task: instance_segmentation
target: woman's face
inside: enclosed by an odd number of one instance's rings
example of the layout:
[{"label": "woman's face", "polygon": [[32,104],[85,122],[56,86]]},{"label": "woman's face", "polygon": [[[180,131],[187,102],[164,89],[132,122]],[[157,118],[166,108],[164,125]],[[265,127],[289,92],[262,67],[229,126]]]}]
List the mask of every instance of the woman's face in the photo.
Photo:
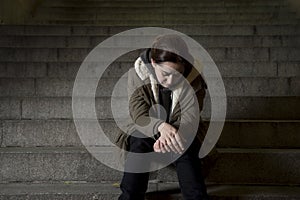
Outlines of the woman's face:
[{"label": "woman's face", "polygon": [[184,70],[184,66],[181,64],[170,62],[164,62],[158,63],[160,64],[155,63],[153,59],[151,59],[152,66],[154,67],[154,70],[156,74],[156,76],[160,84],[164,87],[169,88],[177,84],[182,79]]}]

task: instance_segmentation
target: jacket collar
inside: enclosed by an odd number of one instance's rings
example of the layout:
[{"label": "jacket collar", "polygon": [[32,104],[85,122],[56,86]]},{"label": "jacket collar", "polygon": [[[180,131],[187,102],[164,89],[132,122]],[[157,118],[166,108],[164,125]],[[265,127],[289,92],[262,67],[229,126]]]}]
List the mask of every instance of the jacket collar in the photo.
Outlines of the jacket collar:
[{"label": "jacket collar", "polygon": [[[149,48],[145,50],[145,51],[141,53],[140,57],[136,60],[134,65],[136,73],[141,80],[144,81],[149,78],[151,85],[151,89],[153,93],[155,100],[156,103],[159,103],[159,93],[158,84],[155,73],[151,64],[151,59],[150,61],[151,55],[151,49]],[[172,104],[171,113],[172,113],[179,100],[180,95],[182,91],[184,83],[180,83],[173,89],[172,90]],[[197,77],[199,73],[198,72],[195,68],[192,68],[191,72],[189,74],[186,78],[187,81],[191,84]],[[198,66],[202,71],[202,65],[199,61],[195,59],[194,62],[194,66]],[[197,88],[193,88],[197,91],[199,89]]]},{"label": "jacket collar", "polygon": [[[144,80],[148,79],[150,80],[151,88],[156,103],[159,103],[159,92],[158,83],[153,69],[151,63],[145,63],[143,58],[141,57],[139,57],[135,62],[134,67],[137,74],[139,78],[143,81],[146,81]],[[179,100],[179,98],[183,88],[183,83],[179,83],[173,90],[172,88],[172,102],[171,113],[172,113]],[[194,72],[195,69],[191,71],[192,72],[188,75],[187,79],[190,83],[198,76]]]}]

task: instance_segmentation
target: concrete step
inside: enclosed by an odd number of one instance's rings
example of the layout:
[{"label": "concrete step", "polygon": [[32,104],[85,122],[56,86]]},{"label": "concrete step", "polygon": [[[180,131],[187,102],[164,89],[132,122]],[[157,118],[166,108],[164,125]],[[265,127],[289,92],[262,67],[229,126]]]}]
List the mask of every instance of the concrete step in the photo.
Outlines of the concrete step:
[{"label": "concrete step", "polygon": [[[271,186],[263,185],[265,186],[251,185],[246,186],[244,185],[208,185],[207,189],[210,199],[215,200],[221,199],[223,200],[240,199],[251,200],[255,199],[260,200],[260,199],[269,200],[282,200],[299,199],[299,187],[279,186]],[[156,192],[148,192],[147,195],[148,199],[183,199],[180,193],[180,190],[176,183],[162,183],[163,187],[162,191]]]},{"label": "concrete step", "polygon": [[[259,0],[253,1],[203,1],[199,2],[193,1],[144,1],[140,2],[132,1],[69,1],[44,1],[42,7],[37,12],[33,23],[48,24],[100,24],[104,25],[115,24],[133,24],[139,26],[146,24],[150,26],[172,24],[258,24],[289,24],[298,23],[297,16],[289,11],[289,4],[284,1],[263,1]],[[148,10],[148,8],[155,11],[149,15],[146,11],[141,14],[141,10]],[[241,11],[246,8],[250,8],[245,12]],[[104,13],[100,11],[108,7]],[[200,11],[205,12],[201,15]],[[196,15],[191,13],[200,13]],[[196,8],[200,8],[196,12]],[[118,8],[113,10],[108,9]],[[79,7],[81,10],[77,11]],[[251,11],[256,10],[255,13]]]},{"label": "concrete step", "polygon": [[[230,77],[237,77],[241,78],[245,77],[262,78],[296,78],[300,76],[299,62],[241,62],[227,61],[229,62],[217,62],[216,64],[223,78]],[[76,76],[78,71],[81,64],[80,62],[53,62],[49,63],[45,62],[0,62],[0,78],[45,78],[74,79]],[[101,78],[118,78],[125,74],[129,69],[133,67],[133,61],[129,61],[127,62],[115,62],[108,67],[103,74]],[[94,65],[94,70],[98,69]],[[91,76],[91,78],[96,78],[96,76]],[[90,69],[93,69],[92,64]]]},{"label": "concrete step", "polygon": [[[82,182],[76,183],[71,182],[67,182],[63,183],[18,183],[0,184],[0,200],[17,200],[15,199],[23,200],[27,199],[36,200],[69,200],[73,199],[80,200],[96,200],[100,199],[105,200],[117,199],[120,194],[120,190],[119,187],[114,186],[114,182],[108,183],[90,183]],[[155,191],[156,184],[149,184],[149,192]]]},{"label": "concrete step", "polygon": [[[287,6],[250,6],[252,7],[246,6],[224,6],[220,5],[219,7],[214,6],[214,7],[207,5],[208,6],[194,7],[190,6],[186,7],[181,6],[176,8],[177,7],[165,7],[163,8],[154,4],[151,13],[156,14],[160,13],[169,14],[183,13],[187,14],[212,13],[253,13],[251,14],[260,13],[267,13],[290,12],[294,12]],[[77,7],[75,6],[70,7],[62,6],[48,6],[40,7],[35,15],[37,15],[41,13],[45,13],[50,11],[54,13],[86,13],[88,12],[93,13],[99,13],[106,14],[119,13],[127,14],[134,13],[145,14],[144,9],[148,9],[147,7],[143,8],[137,9],[133,7],[120,7],[116,6],[114,7],[101,5],[96,7],[89,7],[88,4],[84,4],[88,6]]]},{"label": "concrete step", "polygon": [[[300,81],[299,77],[287,78],[273,78],[262,77],[258,78],[254,77],[249,78],[233,77],[235,78],[225,77],[223,80],[225,87],[227,97],[259,97],[296,96],[300,96],[300,86],[299,88]],[[47,78],[0,78],[0,97],[71,97],[72,95],[75,79]],[[122,85],[115,89],[115,84],[119,81],[125,83],[129,82],[127,78],[101,78],[99,82],[97,78],[87,78],[79,80],[83,83],[88,84],[98,85],[95,97],[112,97],[112,91],[114,91],[116,97],[127,97],[127,85]],[[219,81],[215,78],[206,78],[207,83],[209,81],[214,84]],[[82,97],[91,96],[86,93],[81,95]]]},{"label": "concrete step", "polygon": [[[101,199],[105,200],[112,199],[117,199],[120,192],[119,186],[114,186],[114,182],[102,183],[74,183],[57,183],[53,184],[49,183],[40,183],[36,184],[32,183],[18,183],[2,184],[0,188],[0,198],[4,200],[9,199],[17,199],[21,200],[26,199],[39,200],[41,199],[46,200],[50,199],[54,200],[59,199],[75,199],[86,200],[95,199],[93,200]],[[252,199],[263,200],[272,200],[277,199],[288,200],[300,198],[299,191],[299,187],[293,186],[270,186],[266,185],[262,186],[252,185],[253,186],[235,185],[208,185],[208,192],[211,199],[215,200],[238,199],[243,199],[248,200]],[[182,199],[179,188],[178,183],[149,183],[146,196],[147,200],[172,199]]]},{"label": "concrete step", "polygon": [[[122,173],[106,166],[97,160],[83,148],[67,147],[42,147],[36,148],[0,148],[0,156],[2,163],[0,166],[2,172],[1,182],[10,182],[69,181],[117,181],[121,179]],[[300,160],[300,153],[299,149],[289,149],[285,150],[281,149],[218,149],[219,157],[210,170],[207,181],[211,183],[224,184],[268,184],[281,185],[285,184],[294,185],[299,185],[300,175],[298,168]],[[172,165],[156,172],[156,178],[165,182],[178,181],[175,170]],[[99,152],[109,152],[110,147],[99,147]]]},{"label": "concrete step", "polygon": [[[298,176],[297,163],[299,159],[299,149],[294,150],[290,149],[289,150],[275,149],[232,149],[226,148],[224,149],[218,149],[219,157],[213,167],[209,171],[207,179],[208,182],[226,184],[253,184],[258,183],[262,184],[266,183],[275,185],[279,184],[284,185],[284,184],[299,185],[299,178],[297,181],[291,180]],[[164,181],[176,181],[176,171],[170,167],[159,170],[157,179]],[[289,177],[292,174],[293,178]],[[280,166],[285,163],[283,167]]]},{"label": "concrete step", "polygon": [[[108,35],[98,36],[35,36],[2,36],[0,39],[0,47],[13,47],[42,48],[44,47],[49,48],[93,48],[108,38]],[[218,47],[296,47],[300,46],[300,35],[294,36],[261,36],[257,35],[249,36],[206,36],[190,35],[190,37],[197,41],[201,45],[205,48]],[[126,46],[130,44],[135,41],[138,36],[126,36],[118,38],[118,41]],[[149,36],[144,35],[143,38],[150,41],[154,37],[150,35]]]},{"label": "concrete step", "polygon": [[49,1],[45,1],[43,5],[52,6],[64,6],[68,7],[77,6],[91,6],[91,7],[95,6],[124,7],[138,7],[136,8],[145,7],[151,7],[156,6],[167,7],[171,6],[172,7],[192,7],[196,6],[200,7],[205,6],[217,7],[230,6],[228,7],[237,6],[274,6],[283,6],[289,4],[286,2],[281,0],[279,1],[263,1],[259,0],[253,1],[145,1],[141,2],[131,1],[75,1],[71,0],[57,1],[51,1],[47,0]]},{"label": "concrete step", "polygon": [[220,13],[198,13],[200,14],[182,13],[173,14],[159,13],[153,15],[153,13],[145,13],[142,15],[138,13],[131,13],[127,14],[123,13],[115,13],[110,15],[106,13],[101,13],[85,12],[79,13],[63,12],[59,13],[50,11],[49,9],[49,13],[45,12],[39,14],[37,19],[42,20],[46,19],[49,20],[77,20],[75,19],[82,20],[96,20],[94,21],[101,20],[107,20],[111,21],[116,20],[116,21],[125,20],[123,21],[131,20],[138,21],[138,20],[147,22],[148,20],[153,21],[155,20],[165,22],[175,20],[179,22],[184,21],[192,21],[196,19],[200,21],[219,21],[223,20],[226,21],[228,20],[229,22],[233,20],[237,21],[258,20],[268,20],[273,21],[285,19],[287,20],[295,18],[295,13],[289,13],[285,12],[279,13],[224,13],[226,14]]},{"label": "concrete step", "polygon": [[[227,62],[231,61],[248,62],[256,62],[261,61],[265,62],[269,61],[276,62],[299,61],[300,47],[274,47],[270,48],[262,47],[232,47],[228,48],[224,47],[219,47],[217,48],[205,48],[215,62]],[[69,62],[82,62],[90,52],[93,49],[89,48],[23,48],[1,47],[0,50],[0,62]],[[137,51],[132,51],[118,58],[116,61],[132,61],[136,59],[140,54],[143,50],[135,50]],[[108,53],[112,54],[116,53],[114,48],[107,48],[105,51]],[[103,55],[99,55],[99,60],[107,61],[107,56]],[[126,52],[129,49],[125,47],[123,48],[125,49],[119,48],[118,49]]]},{"label": "concrete step", "polygon": [[[14,25],[0,25],[0,35],[12,36],[15,35],[42,36],[67,36],[71,35],[82,36],[104,36],[108,37],[117,33],[131,29],[139,27],[135,26],[128,26],[124,25],[118,26],[117,25],[111,26],[106,26],[94,25],[92,26],[78,25]],[[164,27],[176,30],[184,33],[188,35],[215,36],[250,36],[254,35],[271,36],[282,36],[291,35],[298,36],[300,33],[300,26],[296,25],[230,25],[186,25],[177,25],[169,26],[165,25]]]},{"label": "concrete step", "polygon": [[[269,120],[298,120],[300,115],[299,102],[299,97],[227,97],[227,113],[226,120],[234,119]],[[72,119],[72,99],[69,97],[50,98],[52,97],[44,98],[31,97],[25,98],[9,98],[0,98],[0,119]],[[111,98],[96,98],[96,111],[99,119],[112,119],[111,108],[107,105],[111,105]],[[210,107],[209,98],[206,98],[204,103],[203,118],[208,120],[210,117]],[[91,98],[81,99],[82,103],[82,109],[87,109],[86,105],[91,103]],[[127,110],[123,108],[114,108],[120,110],[120,115],[125,118],[129,115]],[[94,116],[81,116],[85,119],[92,119]],[[116,101],[126,101],[126,98],[117,98]]]},{"label": "concrete step", "polygon": [[150,19],[146,20],[139,20],[138,18],[130,20],[119,18],[121,19],[109,20],[104,20],[92,18],[87,19],[65,18],[56,18],[37,20],[32,20],[26,23],[27,25],[34,24],[45,25],[49,24],[58,25],[101,25],[105,26],[114,25],[119,26],[123,25],[144,27],[145,26],[157,26],[162,27],[160,26],[188,25],[192,25],[196,26],[201,25],[295,25],[300,23],[300,20],[296,18],[289,18],[291,17],[274,19],[272,17],[261,19],[262,18],[254,19],[250,18],[248,19],[244,19],[236,18],[236,16],[233,16],[232,19],[223,19],[217,20],[213,18],[199,19],[166,19],[154,20]]},{"label": "concrete step", "polygon": [[[46,1],[43,8],[39,11],[36,17],[37,23],[64,24],[123,24],[130,24],[141,25],[137,18],[142,21],[142,25],[177,24],[222,24],[226,23],[235,24],[263,24],[294,23],[298,23],[297,17],[293,14],[289,17],[288,3],[284,1],[242,1],[220,1],[208,2],[162,1],[142,2],[136,3],[136,1],[116,1],[112,2],[104,1]],[[151,8],[156,11],[149,16],[147,12],[142,14],[140,13],[135,10],[146,10]],[[109,10],[101,13],[101,8],[118,8],[115,10],[110,10],[111,12],[107,14]],[[246,7],[254,10],[257,8],[256,12],[241,12]],[[202,11],[206,13],[194,15],[190,13],[195,13],[195,8],[201,8],[196,13]],[[81,8],[80,12],[74,12],[77,8]],[[99,12],[95,10],[92,12],[95,8],[99,8]],[[211,14],[211,10],[214,10],[214,14]],[[89,10],[85,13],[83,10]],[[129,8],[126,12],[125,8]],[[173,15],[169,13],[177,13]],[[112,20],[113,17],[117,20]],[[269,9],[263,9],[267,7]],[[221,13],[227,13],[226,15]],[[273,11],[268,13],[268,11]]]},{"label": "concrete step", "polygon": [[[300,129],[300,120],[288,120],[284,121],[276,120],[227,120],[218,142],[217,147],[222,148],[298,148],[300,139],[299,133]],[[0,120],[0,147],[36,147],[75,146],[82,147],[82,143],[76,130],[73,120]],[[109,135],[117,132],[118,128],[116,124],[113,120],[100,120],[99,123],[105,133]],[[204,122],[208,125],[208,120]]]},{"label": "concrete step", "polygon": [[299,131],[300,125],[297,120],[293,121],[276,121],[268,120],[264,121],[250,120],[238,120],[234,121],[226,121],[224,128],[218,142],[217,146],[223,148],[240,148],[238,147],[247,148],[298,148],[300,143],[299,136]]}]

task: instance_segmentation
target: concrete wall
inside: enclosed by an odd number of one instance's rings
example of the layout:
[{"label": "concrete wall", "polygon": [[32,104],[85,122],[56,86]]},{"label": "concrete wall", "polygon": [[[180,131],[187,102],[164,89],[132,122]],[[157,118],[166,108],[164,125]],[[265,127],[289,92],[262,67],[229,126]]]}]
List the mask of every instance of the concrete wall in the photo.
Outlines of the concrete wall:
[{"label": "concrete wall", "polygon": [[38,5],[42,0],[1,0],[0,3],[0,23],[3,24],[21,24],[28,20],[34,14],[35,10]]}]

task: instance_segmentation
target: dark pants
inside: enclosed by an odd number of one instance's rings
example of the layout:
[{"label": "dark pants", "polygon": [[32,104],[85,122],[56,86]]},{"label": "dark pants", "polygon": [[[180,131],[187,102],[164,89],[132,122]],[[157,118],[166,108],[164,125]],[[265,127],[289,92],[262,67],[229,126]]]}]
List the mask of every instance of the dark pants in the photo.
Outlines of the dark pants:
[{"label": "dark pants", "polygon": [[[200,147],[200,142],[195,138],[193,142],[190,146],[185,153],[176,160],[173,164],[175,165],[179,182],[183,196],[185,200],[204,200],[208,199],[206,188],[201,172],[201,162],[198,156],[199,151]],[[120,186],[122,193],[119,198],[119,200],[143,200],[147,189],[149,177],[149,173],[131,173],[125,172]],[[145,153],[153,151],[153,145],[155,142],[155,140],[151,138],[140,138],[132,136],[129,139],[129,151],[137,153]]]}]

